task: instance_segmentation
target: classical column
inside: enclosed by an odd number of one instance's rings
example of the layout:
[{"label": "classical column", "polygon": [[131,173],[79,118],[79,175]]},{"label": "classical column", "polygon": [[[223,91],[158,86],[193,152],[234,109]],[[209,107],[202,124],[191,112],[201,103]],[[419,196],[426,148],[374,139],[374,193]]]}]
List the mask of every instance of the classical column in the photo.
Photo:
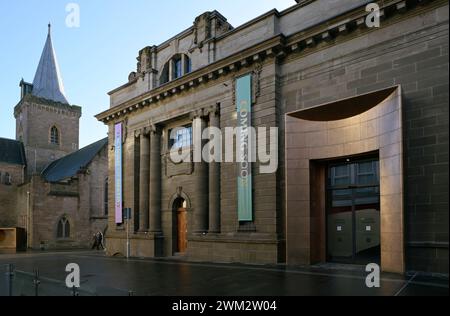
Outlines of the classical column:
[{"label": "classical column", "polygon": [[195,197],[194,204],[194,233],[206,233],[208,229],[208,167],[206,162],[202,158],[202,150],[205,143],[202,139],[202,134],[206,125],[203,116],[203,111],[199,111],[192,114],[193,120],[193,131],[194,153],[194,178],[195,176],[193,192]]},{"label": "classical column", "polygon": [[146,130],[142,129],[139,136],[140,138],[140,156],[139,189],[139,232],[147,232],[149,227],[149,219],[148,215],[149,203],[149,170],[150,148],[149,149],[150,141],[148,135],[146,135]]},{"label": "classical column", "polygon": [[155,126],[153,126],[150,133],[150,186],[149,190],[150,202],[150,232],[157,233],[161,232],[162,230],[161,224],[162,220],[161,207],[161,180],[162,174],[161,167],[161,132],[159,128]]},{"label": "classical column", "polygon": [[140,131],[136,131],[133,133],[128,135],[125,146],[124,185],[124,208],[132,208],[133,215],[130,221],[130,232],[138,232],[139,230],[139,172],[136,170],[139,165],[140,156],[138,151],[140,140]]},{"label": "classical column", "polygon": [[[220,226],[220,162],[214,161],[209,164],[209,233],[219,233],[221,229]],[[220,108],[218,104],[209,109],[210,128],[220,128]],[[213,133],[210,133],[210,140],[213,139]],[[216,147],[215,150],[219,150]]]}]

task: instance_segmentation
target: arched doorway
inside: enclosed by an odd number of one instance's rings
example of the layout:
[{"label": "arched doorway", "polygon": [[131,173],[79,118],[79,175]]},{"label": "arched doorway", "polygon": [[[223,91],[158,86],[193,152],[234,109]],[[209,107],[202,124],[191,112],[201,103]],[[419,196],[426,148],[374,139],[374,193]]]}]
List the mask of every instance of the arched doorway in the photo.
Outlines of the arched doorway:
[{"label": "arched doorway", "polygon": [[186,252],[188,244],[188,230],[187,201],[181,197],[180,197],[175,200],[173,205],[175,230],[175,234],[176,238],[175,243],[175,253],[183,254]]}]

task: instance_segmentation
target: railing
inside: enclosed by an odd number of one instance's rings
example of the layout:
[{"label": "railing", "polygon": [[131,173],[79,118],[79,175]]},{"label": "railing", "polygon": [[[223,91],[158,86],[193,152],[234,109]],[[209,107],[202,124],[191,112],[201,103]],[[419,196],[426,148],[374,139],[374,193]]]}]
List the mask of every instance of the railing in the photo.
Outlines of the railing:
[{"label": "railing", "polygon": [[17,270],[13,265],[9,264],[3,270],[2,276],[5,276],[0,281],[0,296],[134,296],[134,292],[104,287],[98,287],[94,288],[82,283],[79,288],[68,288],[65,282],[41,276],[38,269],[35,269],[33,273]]}]

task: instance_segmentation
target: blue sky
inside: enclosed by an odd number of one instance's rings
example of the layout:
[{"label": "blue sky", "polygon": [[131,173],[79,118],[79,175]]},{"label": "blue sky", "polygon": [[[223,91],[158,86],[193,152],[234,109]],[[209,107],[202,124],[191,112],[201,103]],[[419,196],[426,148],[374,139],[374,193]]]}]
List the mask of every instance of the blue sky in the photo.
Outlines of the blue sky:
[{"label": "blue sky", "polygon": [[[139,50],[148,45],[157,45],[192,25],[195,17],[206,11],[217,10],[227,17],[230,23],[235,27],[274,8],[282,10],[295,4],[295,0],[170,0],[166,1],[146,0],[80,0],[76,1],[56,0],[36,0],[16,1],[0,0],[0,137],[15,139],[15,121],[13,115],[13,107],[18,103],[20,95],[19,83],[22,77],[28,82],[32,82],[46,38],[48,21],[52,23],[53,41],[61,70],[67,96],[70,103],[83,106],[83,115],[80,128],[80,143],[82,147],[106,136],[106,128],[93,117],[109,107],[108,92],[126,82],[129,73],[136,69],[136,58]],[[76,3],[80,6],[80,28],[70,28],[66,27],[66,5],[71,2]]]}]

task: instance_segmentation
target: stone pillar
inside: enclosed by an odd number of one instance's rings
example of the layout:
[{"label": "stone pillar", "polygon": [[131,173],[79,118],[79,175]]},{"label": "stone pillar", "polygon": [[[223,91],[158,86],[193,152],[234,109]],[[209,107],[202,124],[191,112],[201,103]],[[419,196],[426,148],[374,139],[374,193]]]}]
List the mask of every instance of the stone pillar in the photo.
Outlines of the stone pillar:
[{"label": "stone pillar", "polygon": [[124,156],[124,208],[131,208],[133,213],[132,219],[130,221],[130,231],[135,233],[139,231],[139,211],[139,174],[136,170],[136,168],[139,164],[140,157],[136,151],[139,146],[137,143],[140,142],[140,131],[136,131],[133,133],[129,133],[128,132],[124,149],[125,158]]},{"label": "stone pillar", "polygon": [[147,232],[149,227],[149,218],[148,214],[149,204],[149,170],[150,148],[149,149],[150,141],[148,135],[146,135],[146,131],[144,129],[140,131],[140,168],[139,177],[140,175],[139,184],[139,232]]},{"label": "stone pillar", "polygon": [[[215,161],[209,164],[209,233],[219,233],[221,229],[220,225],[220,162]],[[218,104],[209,110],[210,127],[220,128],[220,108]],[[210,134],[210,140],[214,138],[211,132]]]},{"label": "stone pillar", "polygon": [[195,198],[194,201],[194,233],[206,233],[208,230],[208,186],[208,168],[207,163],[204,162],[202,158],[202,150],[205,142],[202,139],[202,134],[206,125],[203,116],[203,111],[199,111],[192,114],[193,120],[193,131],[194,153],[194,172],[195,181],[193,190]]},{"label": "stone pillar", "polygon": [[161,197],[161,180],[162,174],[161,167],[161,132],[159,128],[155,126],[153,126],[150,133],[150,186],[149,190],[150,202],[150,232],[155,233],[159,233],[163,231],[161,226],[162,222]]},{"label": "stone pillar", "polygon": [[181,54],[181,62],[182,72],[182,76],[186,74],[186,56],[185,54]]}]

